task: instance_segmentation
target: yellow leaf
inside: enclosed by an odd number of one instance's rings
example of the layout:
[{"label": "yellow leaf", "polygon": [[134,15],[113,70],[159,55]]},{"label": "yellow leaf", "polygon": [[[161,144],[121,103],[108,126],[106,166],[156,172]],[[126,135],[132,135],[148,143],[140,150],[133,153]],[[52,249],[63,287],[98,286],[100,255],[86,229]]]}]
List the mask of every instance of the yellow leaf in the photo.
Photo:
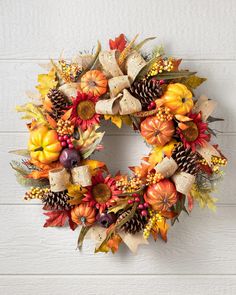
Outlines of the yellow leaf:
[{"label": "yellow leaf", "polygon": [[87,190],[80,185],[72,184],[71,184],[67,187],[68,193],[68,194],[71,198],[71,200],[67,201],[72,205],[76,205],[80,204],[84,195],[87,191]]},{"label": "yellow leaf", "polygon": [[106,170],[106,166],[104,162],[101,162],[96,160],[86,159],[87,160],[83,160],[82,163],[84,165],[88,165],[90,169],[91,174],[94,175],[96,174],[97,170],[103,168],[105,170]]},{"label": "yellow leaf", "polygon": [[55,69],[51,69],[49,73],[47,74],[40,74],[38,75],[38,79],[39,85],[36,86],[36,87],[40,93],[42,98],[44,98],[47,94],[50,88],[52,88],[56,87],[58,82],[56,80],[56,74]]},{"label": "yellow leaf", "polygon": [[122,126],[122,121],[121,116],[117,115],[104,115],[104,119],[107,120],[111,120],[111,122],[117,126],[119,128],[123,127]]},{"label": "yellow leaf", "polygon": [[130,116],[129,115],[125,115],[121,117],[123,118],[122,119],[123,123],[129,126],[132,126],[133,123]]},{"label": "yellow leaf", "polygon": [[155,147],[151,152],[149,157],[149,161],[148,162],[153,166],[154,166],[160,162],[163,158],[164,155],[168,157],[170,157],[174,148],[174,147],[177,142],[175,139],[172,139],[171,141],[164,146],[162,147]]}]

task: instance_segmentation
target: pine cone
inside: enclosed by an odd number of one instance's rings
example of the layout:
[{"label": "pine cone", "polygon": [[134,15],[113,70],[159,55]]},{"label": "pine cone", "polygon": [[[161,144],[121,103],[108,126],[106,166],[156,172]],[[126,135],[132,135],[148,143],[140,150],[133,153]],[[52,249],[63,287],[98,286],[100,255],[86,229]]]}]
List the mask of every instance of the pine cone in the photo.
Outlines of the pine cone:
[{"label": "pine cone", "polygon": [[192,152],[190,148],[186,149],[185,148],[182,143],[179,143],[175,148],[172,153],[172,157],[176,162],[178,165],[179,172],[180,171],[185,172],[190,174],[192,175],[196,175],[198,171],[198,164],[197,162],[198,158],[197,154]]},{"label": "pine cone", "polygon": [[145,80],[137,81],[133,83],[130,89],[130,93],[140,101],[142,106],[143,110],[146,110],[150,103],[151,102],[156,99],[161,97],[163,93],[162,87],[161,86],[158,80],[154,79],[148,79],[150,80]]},{"label": "pine cone", "polygon": [[[122,226],[121,229],[128,233],[133,234],[134,234],[141,231],[145,228],[146,225],[148,220],[146,216],[143,216],[136,212],[133,217]],[[124,212],[118,217],[117,222],[118,223],[119,223],[126,217],[127,217],[131,210],[132,209],[128,209],[128,210]]]},{"label": "pine cone", "polygon": [[66,96],[59,90],[55,88],[51,88],[53,89],[50,89],[47,95],[47,96],[50,100],[52,104],[52,108],[53,110],[52,115],[54,119],[60,119],[60,118],[63,114],[65,110],[68,105],[68,101]]},{"label": "pine cone", "polygon": [[60,209],[59,210],[63,209],[68,210],[72,207],[71,206],[68,202],[68,200],[71,198],[67,195],[67,191],[57,192],[55,192],[49,191],[43,199],[42,201],[45,205],[50,207],[52,209],[56,210]]}]

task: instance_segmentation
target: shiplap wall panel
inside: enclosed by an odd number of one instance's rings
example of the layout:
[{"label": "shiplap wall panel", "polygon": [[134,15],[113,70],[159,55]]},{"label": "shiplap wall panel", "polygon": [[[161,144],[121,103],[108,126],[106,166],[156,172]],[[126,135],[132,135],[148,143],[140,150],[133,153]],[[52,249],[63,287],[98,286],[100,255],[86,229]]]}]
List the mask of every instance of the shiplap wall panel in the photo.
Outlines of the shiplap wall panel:
[{"label": "shiplap wall panel", "polygon": [[146,2],[141,0],[121,0],[117,1],[99,0],[72,0],[68,2],[64,0],[44,0],[40,1],[22,0],[18,1],[10,0],[0,1],[1,20],[0,31],[0,58],[41,58],[58,57],[64,48],[67,57],[83,49],[89,49],[96,45],[98,39],[105,43],[112,36],[125,32],[131,37],[140,32],[140,37],[158,36],[158,42],[166,44],[170,51],[185,58],[197,59],[201,58],[206,59],[231,59],[236,57],[235,47],[236,37],[234,33],[236,7],[234,0],[221,1],[207,0],[192,1],[186,0],[177,1],[167,0],[150,0]]},{"label": "shiplap wall panel", "polygon": [[76,250],[76,246],[79,230],[72,231],[67,228],[42,228],[45,218],[39,205],[1,205],[0,210],[1,219],[7,221],[8,226],[2,227],[0,238],[0,249],[1,269],[0,273],[9,274],[111,274],[214,274],[236,274],[236,258],[235,253],[236,233],[235,229],[236,215],[236,206],[220,206],[216,214],[196,207],[189,218],[185,212],[180,217],[180,223],[176,223],[169,231],[169,239],[167,244],[160,240],[155,243],[152,239],[149,245],[140,246],[138,254],[133,256],[124,244],[116,255],[103,253],[93,254],[94,245],[92,241],[86,240],[82,253]]},{"label": "shiplap wall panel", "polygon": [[[0,290],[1,294],[8,295],[16,294],[21,295],[41,294],[48,295],[56,294],[57,295],[63,295],[67,294],[74,295],[80,294],[99,295],[113,295],[122,294],[131,295],[156,294],[155,291],[159,294],[178,295],[183,295],[183,289],[187,290],[187,294],[196,295],[212,295],[219,294],[236,295],[236,281],[234,276],[198,276],[180,276],[176,275],[172,276],[160,276],[156,275],[144,276],[119,276],[103,276],[105,275],[93,276],[92,280],[90,276],[48,276],[44,275],[39,277],[31,276],[19,276],[8,276],[0,277]],[[106,288],[98,288],[98,286],[106,286]],[[57,291],[55,294],[55,288]]]},{"label": "shiplap wall panel", "polygon": [[[26,95],[26,91],[28,90],[36,92],[37,78],[38,73],[46,73],[38,64],[44,62],[35,60],[37,61],[0,61],[0,77],[2,77],[0,87],[1,102],[2,104],[0,110],[0,131],[24,131],[25,130],[24,122],[19,120],[19,116],[14,111],[14,106],[30,101]],[[196,92],[196,96],[202,94],[207,94],[210,98],[215,99],[218,103],[218,108],[213,115],[223,117],[225,118],[225,122],[220,122],[215,124],[216,128],[225,132],[236,132],[236,117],[233,112],[235,105],[236,81],[236,61],[231,62],[219,61],[183,61],[181,68],[185,69],[188,68],[194,71],[197,71],[200,76],[206,77],[209,79],[199,87]]]},{"label": "shiplap wall panel", "polygon": [[[115,0],[44,0],[40,1],[20,0],[1,0],[0,5],[0,178],[0,218],[1,224],[0,247],[0,294],[104,294],[174,294],[236,294],[236,254],[235,250],[236,236],[235,224],[236,218],[235,196],[236,108],[235,100],[236,86],[236,2],[232,0],[181,0],[177,1],[167,0]],[[140,32],[140,38],[151,36],[159,37],[144,48],[146,52],[155,44],[164,44],[168,54],[184,58],[183,66],[198,71],[199,75],[208,76],[208,81],[201,86],[196,94],[204,93],[218,101],[219,107],[215,115],[225,117],[225,122],[215,124],[214,128],[225,132],[224,136],[219,136],[218,141],[231,162],[226,172],[227,177],[221,185],[218,196],[220,205],[216,214],[197,208],[189,218],[185,213],[181,218],[181,222],[171,229],[168,243],[158,242],[141,248],[137,256],[131,255],[124,246],[117,255],[94,255],[91,242],[86,241],[86,247],[82,253],[75,251],[75,247],[78,231],[74,232],[64,229],[42,229],[44,220],[41,207],[37,204],[29,205],[20,201],[24,191],[16,182],[8,163],[14,157],[6,151],[26,146],[27,136],[24,124],[14,112],[14,105],[26,102],[25,90],[32,90],[36,84],[37,74],[44,71],[36,64],[46,62],[50,58],[58,58],[64,49],[64,57],[70,57],[84,49],[90,50],[99,39],[105,47],[109,38],[115,36],[123,31],[130,37]],[[147,148],[140,138],[135,135],[128,139],[127,135],[133,134],[129,127],[119,130],[106,123],[105,129],[109,135],[104,140],[106,150],[95,155],[100,159],[106,161],[113,172],[119,168],[125,171],[130,164],[136,164]],[[112,164],[110,157],[115,158]]]},{"label": "shiplap wall panel", "polygon": [[[129,171],[128,167],[130,166],[139,165],[141,158],[150,152],[150,148],[146,145],[141,137],[137,134],[130,135],[120,134],[107,134],[102,141],[104,148],[103,150],[94,154],[93,158],[103,161],[107,164],[110,172],[114,175],[120,170],[125,173]],[[16,149],[16,147],[23,149],[27,147],[28,134],[22,134],[2,133],[0,139],[0,149],[1,167],[5,168],[0,170],[0,179],[5,179],[5,185],[0,187],[0,204],[18,204],[22,203],[22,199],[26,188],[23,187],[16,183],[14,173],[9,164],[10,160],[20,160],[23,158],[9,153],[9,151]],[[226,170],[226,176],[223,182],[219,182],[218,185],[217,197],[219,198],[219,203],[224,204],[236,204],[235,192],[236,190],[236,183],[231,180],[235,177],[236,157],[235,159],[236,147],[236,134],[232,134],[228,135],[218,135],[217,142],[229,159],[229,164]],[[109,131],[111,133],[114,129],[109,124],[105,124],[104,129]],[[5,193],[6,187],[11,187],[6,197]]]}]

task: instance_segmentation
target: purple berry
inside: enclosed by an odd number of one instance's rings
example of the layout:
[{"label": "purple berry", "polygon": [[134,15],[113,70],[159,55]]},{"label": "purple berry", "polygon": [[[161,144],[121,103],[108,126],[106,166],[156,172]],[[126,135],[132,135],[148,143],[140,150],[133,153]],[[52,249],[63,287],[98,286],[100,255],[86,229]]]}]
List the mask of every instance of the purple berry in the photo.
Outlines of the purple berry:
[{"label": "purple berry", "polygon": [[79,165],[79,164],[81,160],[80,154],[74,149],[66,148],[61,152],[60,159],[59,157],[60,162],[65,168],[69,169]]},{"label": "purple berry", "polygon": [[115,214],[111,212],[112,213],[106,213],[98,214],[96,218],[99,224],[103,227],[107,228],[112,224],[116,222],[116,218],[117,219]]}]

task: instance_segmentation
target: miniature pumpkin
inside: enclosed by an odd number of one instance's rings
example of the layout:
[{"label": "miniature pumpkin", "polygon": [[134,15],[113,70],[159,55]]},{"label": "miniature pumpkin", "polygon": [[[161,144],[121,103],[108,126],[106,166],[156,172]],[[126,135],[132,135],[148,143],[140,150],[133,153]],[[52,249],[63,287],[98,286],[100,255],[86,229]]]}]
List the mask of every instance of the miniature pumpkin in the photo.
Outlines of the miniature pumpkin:
[{"label": "miniature pumpkin", "polygon": [[88,203],[82,203],[79,205],[74,207],[71,211],[71,217],[74,223],[75,222],[77,224],[82,224],[88,226],[92,225],[96,220],[96,209],[92,207],[89,206]]},{"label": "miniature pumpkin", "polygon": [[149,117],[144,120],[141,124],[141,134],[146,140],[148,144],[159,146],[163,146],[171,140],[175,130],[173,121],[165,121],[163,122],[157,119],[159,118],[155,116],[153,117]]},{"label": "miniature pumpkin", "polygon": [[185,115],[190,112],[193,107],[194,103],[193,104],[192,94],[185,85],[184,85],[180,83],[176,83],[174,84],[169,84],[166,91],[162,97],[164,101],[164,105],[170,109],[174,114]]},{"label": "miniature pumpkin", "polygon": [[164,179],[157,183],[149,186],[147,190],[146,194],[144,197],[146,202],[151,205],[151,206],[154,210],[161,211],[166,211],[173,205],[177,202],[177,192],[175,186],[170,180],[166,179]]},{"label": "miniature pumpkin", "polygon": [[107,89],[107,86],[108,82],[105,76],[101,71],[97,70],[91,70],[82,76],[80,86],[81,90],[86,93],[91,93],[95,96],[100,96],[106,93]]},{"label": "miniature pumpkin", "polygon": [[28,144],[28,150],[30,151],[30,155],[32,159],[36,160],[44,164],[48,164],[58,159],[62,148],[60,142],[59,142],[57,133],[55,130],[51,130],[46,126],[41,126],[37,128],[30,132],[30,138]]}]

